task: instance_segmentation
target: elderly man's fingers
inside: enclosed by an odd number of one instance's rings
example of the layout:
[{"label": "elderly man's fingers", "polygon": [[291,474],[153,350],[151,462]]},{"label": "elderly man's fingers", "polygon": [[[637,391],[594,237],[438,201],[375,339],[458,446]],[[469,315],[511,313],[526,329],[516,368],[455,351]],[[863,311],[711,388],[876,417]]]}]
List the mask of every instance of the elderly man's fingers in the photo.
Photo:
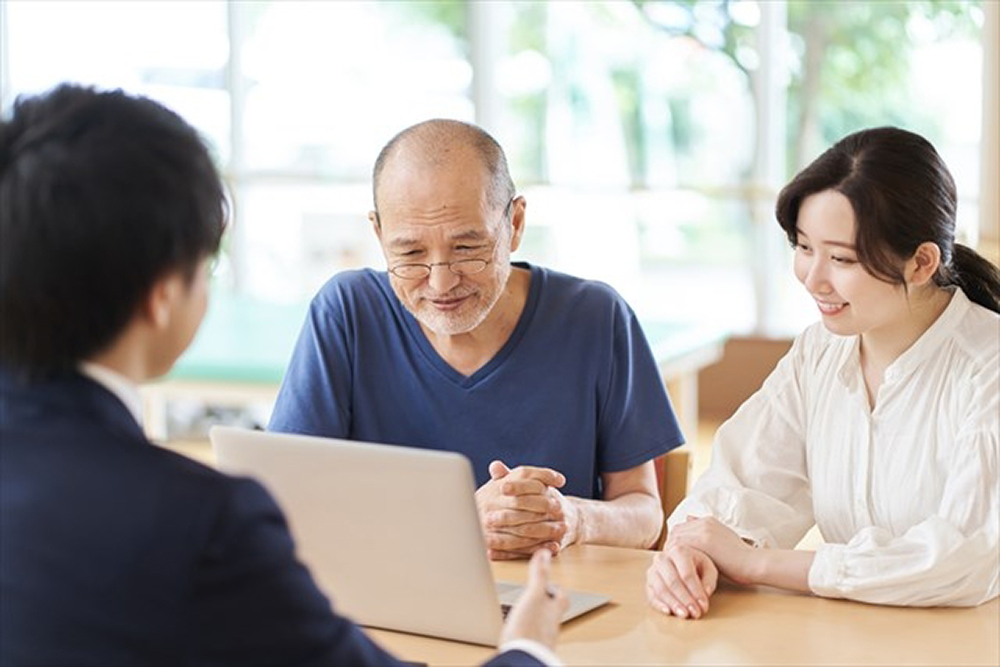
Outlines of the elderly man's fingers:
[{"label": "elderly man's fingers", "polygon": [[534,478],[527,478],[517,479],[512,476],[506,479],[502,482],[501,491],[506,495],[510,495],[514,496],[521,495],[542,495],[546,493],[550,487],[539,480]]},{"label": "elderly man's fingers", "polygon": [[521,552],[530,554],[537,548],[545,545],[550,540],[522,536],[503,531],[488,530],[485,534],[486,545],[489,550]]},{"label": "elderly man's fingers", "polygon": [[528,539],[541,540],[548,540],[560,543],[568,528],[564,522],[544,521],[537,521],[513,526],[507,526],[496,531],[511,535]]},{"label": "elderly man's fingers", "polygon": [[522,551],[508,551],[489,549],[487,551],[487,555],[489,559],[494,561],[513,560],[524,560],[530,558],[532,552]]},{"label": "elderly man's fingers", "polygon": [[505,477],[510,473],[510,469],[500,460],[494,460],[489,465],[488,469],[491,479],[499,479]]},{"label": "elderly man's fingers", "polygon": [[543,550],[547,551],[552,555],[558,554],[558,545],[554,543],[540,543],[530,548],[517,550],[508,550],[488,549],[487,554],[490,560],[520,560],[530,558],[536,551]]},{"label": "elderly man's fingers", "polygon": [[558,500],[554,499],[547,495],[529,494],[516,496],[499,496],[491,508],[493,510],[514,510],[549,516],[561,515],[561,506]]},{"label": "elderly man's fingers", "polygon": [[510,474],[516,478],[521,479],[534,479],[539,481],[548,486],[552,486],[560,488],[566,484],[566,478],[562,473],[550,468],[530,466],[519,466],[511,470]]},{"label": "elderly man's fingers", "polygon": [[494,529],[504,530],[525,524],[556,520],[555,517],[548,513],[542,513],[516,509],[500,509],[491,511],[484,517],[484,524],[487,528]]}]

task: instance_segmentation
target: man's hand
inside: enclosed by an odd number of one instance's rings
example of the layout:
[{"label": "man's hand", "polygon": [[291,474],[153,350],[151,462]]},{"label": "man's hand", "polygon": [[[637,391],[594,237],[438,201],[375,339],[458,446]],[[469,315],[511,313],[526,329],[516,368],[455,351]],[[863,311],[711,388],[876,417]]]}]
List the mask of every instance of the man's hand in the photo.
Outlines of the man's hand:
[{"label": "man's hand", "polygon": [[549,582],[551,555],[548,550],[542,549],[535,552],[529,565],[529,575],[526,589],[511,610],[502,631],[500,640],[500,644],[515,639],[527,639],[539,642],[550,649],[554,649],[558,636],[561,618],[569,603],[567,595]]},{"label": "man's hand", "polygon": [[567,498],[556,487],[550,487],[548,492],[559,504],[560,508],[557,514],[561,516],[561,522],[563,526],[563,536],[558,545],[560,551],[582,539],[582,512],[571,498]]},{"label": "man's hand", "polygon": [[711,558],[703,552],[688,546],[668,542],[663,551],[658,552],[647,572],[646,594],[651,606],[666,614],[672,614],[681,618],[699,618],[709,610],[709,599],[716,589],[719,572]]},{"label": "man's hand", "polygon": [[489,557],[494,560],[522,559],[543,548],[557,554],[571,529],[567,524],[567,510],[575,518],[577,514],[569,501],[555,490],[565,484],[565,476],[552,469],[528,466],[520,466],[512,470],[500,461],[493,461],[488,469],[492,478],[476,491],[476,501],[485,535]]}]

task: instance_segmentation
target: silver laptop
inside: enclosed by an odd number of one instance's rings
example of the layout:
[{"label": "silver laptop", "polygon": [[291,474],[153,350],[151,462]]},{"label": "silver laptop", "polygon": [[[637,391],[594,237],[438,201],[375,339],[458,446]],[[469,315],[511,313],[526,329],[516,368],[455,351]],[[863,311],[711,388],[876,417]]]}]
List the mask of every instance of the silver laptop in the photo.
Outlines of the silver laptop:
[{"label": "silver laptop", "polygon": [[[496,646],[506,609],[519,597],[522,587],[493,580],[474,500],[475,484],[470,462],[462,454],[217,426],[209,432],[218,467],[227,473],[255,477],[269,489],[287,515],[299,557],[310,569],[317,582],[340,612],[363,625]],[[606,596],[567,590],[570,605],[563,622],[609,602]]]}]

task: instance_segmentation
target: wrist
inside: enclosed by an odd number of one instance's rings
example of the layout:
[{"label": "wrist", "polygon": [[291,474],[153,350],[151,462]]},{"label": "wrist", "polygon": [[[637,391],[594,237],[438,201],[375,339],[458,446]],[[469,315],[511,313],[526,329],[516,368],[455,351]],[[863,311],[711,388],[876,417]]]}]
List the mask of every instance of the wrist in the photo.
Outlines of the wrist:
[{"label": "wrist", "polygon": [[767,550],[754,548],[747,551],[744,561],[743,583],[748,584],[759,584],[764,583],[767,579],[767,575],[770,562],[769,555]]},{"label": "wrist", "polygon": [[538,639],[524,638],[516,638],[503,641],[498,648],[498,653],[503,653],[509,651],[519,650],[529,654],[544,665],[562,665],[564,664],[554,652],[554,646],[545,644]]},{"label": "wrist", "polygon": [[587,542],[585,515],[585,509],[579,499],[572,497],[567,497],[566,500],[570,508],[570,512],[567,516],[567,539],[564,544],[567,546],[577,543],[583,544]]}]

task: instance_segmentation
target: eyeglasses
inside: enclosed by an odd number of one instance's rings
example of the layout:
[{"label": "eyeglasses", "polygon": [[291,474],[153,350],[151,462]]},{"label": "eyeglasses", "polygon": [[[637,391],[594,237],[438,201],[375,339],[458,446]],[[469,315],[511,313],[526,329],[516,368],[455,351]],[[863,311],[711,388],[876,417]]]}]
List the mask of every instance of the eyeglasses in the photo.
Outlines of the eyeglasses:
[{"label": "eyeglasses", "polygon": [[454,275],[465,276],[474,275],[483,271],[493,259],[465,259],[449,262],[440,262],[428,264],[414,263],[402,264],[388,268],[389,272],[399,278],[410,280],[423,279],[430,275],[434,266],[446,266]]},{"label": "eyeglasses", "polygon": [[[446,266],[454,275],[465,276],[474,275],[484,271],[493,260],[492,255],[497,246],[498,241],[490,248],[490,259],[476,258],[464,259],[447,262],[425,263],[409,263],[399,264],[388,268],[388,271],[398,278],[409,280],[426,279],[431,273],[434,266]],[[513,196],[504,208],[503,217],[507,217],[508,212],[514,200]]]}]

